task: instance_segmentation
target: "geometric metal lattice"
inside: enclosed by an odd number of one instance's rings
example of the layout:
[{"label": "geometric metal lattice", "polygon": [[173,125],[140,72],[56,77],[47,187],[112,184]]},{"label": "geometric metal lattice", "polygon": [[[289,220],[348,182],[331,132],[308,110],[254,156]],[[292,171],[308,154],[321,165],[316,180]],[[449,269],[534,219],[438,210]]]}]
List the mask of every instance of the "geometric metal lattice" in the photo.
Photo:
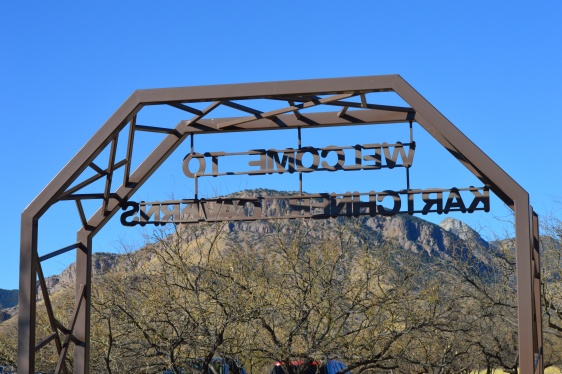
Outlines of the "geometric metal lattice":
[{"label": "geometric metal lattice", "polygon": [[[519,359],[521,373],[542,372],[542,329],[540,295],[540,272],[538,238],[538,218],[530,206],[528,193],[398,75],[376,76],[174,88],[135,91],[63,169],[22,213],[21,230],[18,361],[18,373],[34,373],[35,352],[54,342],[59,356],[55,373],[67,373],[66,356],[70,343],[74,343],[74,373],[87,373],[90,346],[91,270],[93,237],[132,196],[177,147],[191,135],[199,133],[217,133],[356,125],[417,122],[507,205],[514,211],[516,231]],[[73,314],[68,324],[64,325],[54,315],[42,270],[41,262],[72,250],[76,250],[76,297]],[[39,218],[55,203],[68,200],[75,201],[79,219],[76,243],[39,257],[37,249]],[[173,128],[145,126],[137,123],[137,116],[144,108],[157,105],[171,107],[191,115],[190,119],[179,123]],[[164,133],[165,137],[140,164],[132,171],[133,143],[138,132]],[[51,334],[36,343],[36,286],[38,279],[47,311]],[[381,105],[372,100],[379,92],[394,92],[407,103],[408,107]],[[209,118],[220,107],[241,112],[241,117]],[[85,201],[99,201],[99,206],[93,216],[87,217],[84,208]],[[96,157],[107,149],[110,158],[106,167],[95,164]],[[116,159],[119,138],[126,142],[126,156],[122,159]],[[251,105],[252,100],[266,101],[269,109],[262,111]],[[84,192],[98,181],[106,182],[95,194]],[[123,168],[123,181],[114,180],[116,170]],[[86,170],[95,172],[93,176],[80,181],[81,176]],[[202,102],[207,104],[203,109],[196,109]]]}]

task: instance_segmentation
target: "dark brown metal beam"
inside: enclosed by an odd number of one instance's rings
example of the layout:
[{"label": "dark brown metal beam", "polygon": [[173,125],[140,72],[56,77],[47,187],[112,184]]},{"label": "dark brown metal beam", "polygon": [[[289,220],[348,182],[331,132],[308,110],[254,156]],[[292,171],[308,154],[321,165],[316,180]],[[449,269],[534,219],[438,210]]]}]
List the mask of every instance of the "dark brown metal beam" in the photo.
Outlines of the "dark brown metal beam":
[{"label": "dark brown metal beam", "polygon": [[40,257],[39,258],[39,262],[41,262],[65,253],[71,250],[75,249],[79,247],[80,243],[76,243],[76,244],[71,245],[44,255]]},{"label": "dark brown metal beam", "polygon": [[190,113],[196,115],[202,115],[202,113],[201,111],[181,103],[166,103],[169,105],[176,108]]},{"label": "dark brown metal beam", "polygon": [[[43,295],[43,299],[47,312],[49,323],[52,333],[49,337],[44,340],[35,347],[35,351],[39,350],[50,341],[54,340],[58,355],[60,355],[62,351],[62,344],[59,335],[57,326],[57,322],[56,318],[55,318],[47,288],[40,261],[38,259],[37,270],[40,287]],[[63,373],[67,373],[67,367],[65,363],[63,363],[62,368]]]},{"label": "dark brown metal beam", "polygon": [[[75,192],[83,188],[104,177],[108,175],[109,170],[103,170],[97,166],[94,168],[93,163],[89,166],[93,168],[92,169],[96,170],[97,174],[72,187],[65,191],[63,195],[59,197],[61,199],[66,196],[70,195]],[[121,160],[114,165],[113,169],[115,170],[126,164],[128,160]]]},{"label": "dark brown metal beam", "polygon": [[135,127],[136,131],[150,132],[171,134],[176,133],[174,129],[158,127],[150,126],[136,125]]},{"label": "dark brown metal beam", "polygon": [[131,170],[132,159],[133,151],[134,139],[136,123],[136,115],[131,120],[129,124],[128,140],[127,144],[126,157],[126,161],[123,180],[123,185],[128,185],[129,181],[129,177]]},{"label": "dark brown metal beam", "polygon": [[[74,330],[78,320],[78,316],[83,308],[82,305],[84,299],[84,295],[86,290],[86,285],[82,283],[80,287],[77,291],[77,301],[70,322],[71,325],[63,343],[61,352],[59,354],[57,366],[55,370],[55,374],[59,374],[62,369],[65,365],[66,356],[72,336]],[[77,361],[81,361],[79,357]]]},{"label": "dark brown metal beam", "polygon": [[314,127],[314,128],[358,125],[403,123],[411,120],[415,120],[415,113],[372,110],[353,110],[345,113],[339,116],[339,112],[304,113],[298,118],[292,114],[288,114],[280,115],[274,120],[267,118],[256,119],[235,126],[225,127],[220,126],[225,122],[229,123],[237,119],[229,118],[203,119],[196,122],[190,121],[181,121],[180,123],[187,133],[197,133],[218,131],[223,132],[232,132],[266,130],[287,129]]},{"label": "dark brown metal beam", "polygon": [[26,374],[31,374],[35,372],[35,350],[36,328],[36,284],[37,244],[38,222],[33,216],[24,212],[21,219],[20,257],[19,290],[19,296],[18,303],[19,307],[18,318],[18,372]]},{"label": "dark brown metal beam", "polygon": [[[91,305],[92,263],[92,236],[86,231],[80,231],[77,235],[77,242],[81,244],[76,257],[76,285],[77,285],[75,306],[76,315],[74,316],[73,323],[70,328],[72,335],[83,344],[75,344],[74,351],[74,373],[89,374],[90,344],[90,327]],[[101,214],[104,214],[104,208],[100,207]],[[111,209],[111,202],[108,208]]]},{"label": "dark brown metal beam", "polygon": [[219,129],[238,125],[255,120],[257,118],[270,118],[279,116],[288,112],[292,112],[314,107],[320,105],[325,104],[347,98],[354,96],[352,92],[351,94],[342,94],[329,97],[325,98],[319,98],[318,100],[314,100],[297,105],[293,105],[288,107],[274,110],[273,111],[256,113],[255,117],[246,117],[238,119],[225,122],[219,125]]},{"label": "dark brown metal beam", "polygon": [[144,104],[159,104],[181,100],[182,103],[193,102],[204,102],[251,99],[274,99],[292,97],[300,97],[308,95],[321,95],[354,92],[391,92],[395,79],[403,79],[398,75],[382,75],[380,76],[371,76],[344,78],[314,79],[309,80],[232,84],[203,86],[140,90],[135,91],[131,97]]},{"label": "dark brown metal beam", "polygon": [[542,322],[542,309],[541,286],[541,275],[540,252],[540,243],[539,222],[538,215],[532,210],[533,238],[533,290],[533,299],[535,320],[533,338],[533,345],[535,357],[534,368],[535,372],[542,373],[544,372],[544,352],[543,345]]}]

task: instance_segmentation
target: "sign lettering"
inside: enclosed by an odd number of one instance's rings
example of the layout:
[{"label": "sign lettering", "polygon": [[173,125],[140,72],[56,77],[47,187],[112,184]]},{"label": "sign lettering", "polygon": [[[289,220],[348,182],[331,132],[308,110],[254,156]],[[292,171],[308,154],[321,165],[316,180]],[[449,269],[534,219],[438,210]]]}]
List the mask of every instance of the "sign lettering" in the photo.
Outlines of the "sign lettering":
[{"label": "sign lettering", "polygon": [[[408,167],[412,166],[415,150],[415,142],[407,143],[398,142],[394,144],[381,143],[346,146],[329,146],[322,148],[318,148],[307,146],[299,149],[287,148],[282,150],[272,149],[258,149],[237,153],[215,152],[198,153],[194,152],[187,155],[183,161],[182,168],[185,175],[190,178],[206,176],[235,175],[257,175],[301,172],[306,173],[317,171],[339,171],[368,170],[399,167]],[[253,157],[247,164],[252,169],[244,171],[219,171],[219,159],[223,157],[240,155]],[[346,156],[345,150],[352,150],[353,157]],[[209,162],[212,166],[211,171],[207,171]]]},{"label": "sign lettering", "polygon": [[[458,211],[464,213],[478,211],[490,211],[489,192],[487,187],[469,187],[465,188],[410,190],[392,191],[388,190],[380,192],[371,191],[367,193],[349,192],[343,194],[327,193],[280,196],[269,196],[246,198],[224,198],[173,200],[157,202],[125,202],[122,207],[121,223],[126,226],[144,225],[148,224],[163,225],[170,223],[189,223],[288,218],[332,218],[340,216],[368,216],[382,215],[389,216],[401,213],[411,214],[436,212],[440,214]],[[266,207],[273,203],[283,207],[282,211],[274,216],[268,216]]]}]

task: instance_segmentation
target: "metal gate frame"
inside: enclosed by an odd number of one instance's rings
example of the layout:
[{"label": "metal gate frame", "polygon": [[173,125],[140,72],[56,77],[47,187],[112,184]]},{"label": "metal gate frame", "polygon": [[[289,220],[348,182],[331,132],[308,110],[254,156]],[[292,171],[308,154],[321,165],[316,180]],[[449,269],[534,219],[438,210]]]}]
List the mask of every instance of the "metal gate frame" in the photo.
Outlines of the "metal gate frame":
[{"label": "metal gate frame", "polygon": [[[21,221],[18,356],[18,373],[34,374],[35,353],[48,344],[55,343],[59,357],[55,373],[67,373],[66,356],[70,342],[74,342],[74,373],[89,373],[92,243],[93,237],[182,142],[192,133],[221,132],[394,123],[414,121],[419,124],[514,211],[516,241],[518,330],[519,361],[521,373],[543,372],[542,324],[541,309],[538,217],[530,205],[529,194],[426,100],[399,75],[358,77],[157,89],[135,91],[22,213]],[[74,311],[67,327],[54,317],[41,265],[42,261],[76,249],[76,297]],[[39,218],[54,204],[64,200],[74,200],[82,222],[75,243],[40,257],[37,250]],[[152,105],[169,105],[192,115],[190,121],[181,121],[174,129],[143,126],[136,123],[137,115],[144,107]],[[165,138],[135,170],[131,170],[134,137],[137,131],[166,133]],[[36,302],[37,279],[42,292],[52,334],[36,343]],[[366,93],[395,92],[411,107],[389,106],[366,102]],[[262,112],[235,101],[264,99],[287,104],[278,110]],[[247,113],[248,117],[238,118],[205,119],[207,115],[222,105]],[[120,133],[128,125],[127,156],[122,160],[116,160],[117,143]],[[87,219],[81,201],[97,198],[102,203],[95,214]],[[98,193],[79,193],[82,189],[105,177],[105,188]],[[111,191],[114,170],[124,167],[123,183],[116,190]],[[105,169],[93,162],[107,146],[110,151],[109,163]],[[339,111],[312,113],[300,113],[309,107],[336,107]],[[97,173],[79,184],[73,185],[88,167]],[[194,102],[211,102],[205,110],[199,110],[187,105]],[[344,101],[350,97],[360,98],[361,102]]]}]

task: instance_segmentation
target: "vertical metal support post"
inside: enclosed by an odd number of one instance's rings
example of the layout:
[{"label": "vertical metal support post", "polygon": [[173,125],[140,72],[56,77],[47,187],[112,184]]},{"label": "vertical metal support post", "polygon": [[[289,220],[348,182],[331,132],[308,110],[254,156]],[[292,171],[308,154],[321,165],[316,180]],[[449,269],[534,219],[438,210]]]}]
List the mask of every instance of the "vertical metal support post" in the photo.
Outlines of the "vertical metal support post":
[{"label": "vertical metal support post", "polygon": [[[194,196],[195,200],[198,200],[198,175],[196,172],[194,180]],[[190,136],[190,154],[193,155],[194,153],[194,133],[191,133]]]},{"label": "vertical metal support post", "polygon": [[533,330],[533,280],[531,268],[532,242],[532,222],[528,194],[525,193],[520,195],[515,201],[514,211],[515,215],[516,245],[517,290],[518,330],[519,360],[519,369],[521,374],[529,374],[534,373]]},{"label": "vertical metal support post", "polygon": [[[299,193],[302,197],[303,192],[302,191],[303,180],[302,175],[302,171],[299,171]],[[301,139],[301,128],[300,126],[297,128],[298,132],[298,149],[300,152],[300,150],[302,146]]]},{"label": "vertical metal support post", "polygon": [[[89,374],[90,340],[90,320],[91,298],[92,246],[92,239],[88,230],[81,230],[78,235],[77,242],[83,244],[77,249],[76,268],[76,300],[75,305],[79,305],[81,301],[77,298],[84,297],[79,310],[73,336],[82,343],[75,345],[74,354],[74,373]],[[80,292],[81,285],[86,286],[85,291],[82,296]]]},{"label": "vertical metal support post", "polygon": [[[407,190],[409,193],[410,189],[410,174],[409,170],[410,168],[408,165],[406,168],[406,180]],[[413,139],[413,121],[409,121],[409,125],[410,143],[410,148],[414,140]]]},{"label": "vertical metal support post", "polygon": [[36,300],[36,277],[38,226],[38,221],[33,217],[28,217],[24,211],[21,220],[20,257],[19,307],[18,324],[18,373],[23,374],[31,374],[35,372],[35,354]]},{"label": "vertical metal support post", "polygon": [[543,347],[542,324],[542,310],[541,287],[541,274],[540,251],[540,241],[539,230],[538,215],[532,211],[533,237],[533,270],[534,275],[533,280],[534,294],[533,292],[535,313],[534,330],[534,344],[535,359],[534,364],[536,373],[543,373],[544,371],[543,357],[544,353]]}]

